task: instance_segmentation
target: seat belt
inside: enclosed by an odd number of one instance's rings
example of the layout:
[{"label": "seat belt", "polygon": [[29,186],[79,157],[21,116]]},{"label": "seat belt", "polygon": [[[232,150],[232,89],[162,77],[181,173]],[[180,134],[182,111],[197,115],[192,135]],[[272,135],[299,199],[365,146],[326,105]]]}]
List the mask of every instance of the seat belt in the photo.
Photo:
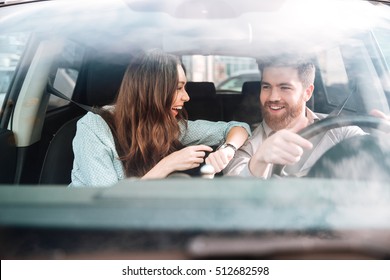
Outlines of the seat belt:
[{"label": "seat belt", "polygon": [[82,104],[77,102],[73,100],[56,89],[54,87],[49,78],[46,89],[49,93],[54,95],[55,96],[65,100],[76,105],[81,108],[87,111],[92,112],[98,114],[102,111],[100,110],[102,109],[94,107]]}]

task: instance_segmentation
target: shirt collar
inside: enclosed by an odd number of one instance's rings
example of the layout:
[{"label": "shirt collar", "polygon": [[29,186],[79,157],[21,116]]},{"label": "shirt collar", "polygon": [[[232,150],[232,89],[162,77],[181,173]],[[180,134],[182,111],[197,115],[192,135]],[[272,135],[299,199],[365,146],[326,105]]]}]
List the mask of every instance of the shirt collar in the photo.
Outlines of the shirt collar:
[{"label": "shirt collar", "polygon": [[267,124],[264,120],[262,123],[262,124],[266,137],[269,137],[270,135],[273,131]]},{"label": "shirt collar", "polygon": [[309,122],[309,124],[311,124],[316,121],[320,120],[320,118],[312,111],[308,108],[306,106],[306,117],[308,118]]}]

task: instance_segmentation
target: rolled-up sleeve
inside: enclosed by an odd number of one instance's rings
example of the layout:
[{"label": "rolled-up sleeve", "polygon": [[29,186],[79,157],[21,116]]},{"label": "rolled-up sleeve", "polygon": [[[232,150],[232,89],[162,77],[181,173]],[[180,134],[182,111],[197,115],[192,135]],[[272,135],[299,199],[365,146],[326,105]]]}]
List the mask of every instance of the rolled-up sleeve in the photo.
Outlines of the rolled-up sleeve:
[{"label": "rolled-up sleeve", "polygon": [[245,123],[233,121],[229,122],[215,122],[203,120],[198,120],[194,121],[188,121],[187,128],[184,123],[180,123],[181,135],[179,139],[182,144],[186,146],[191,145],[195,145],[202,144],[212,146],[218,146],[224,142],[230,130],[234,127],[243,127],[248,133],[248,135],[251,135],[251,131],[249,125]]}]

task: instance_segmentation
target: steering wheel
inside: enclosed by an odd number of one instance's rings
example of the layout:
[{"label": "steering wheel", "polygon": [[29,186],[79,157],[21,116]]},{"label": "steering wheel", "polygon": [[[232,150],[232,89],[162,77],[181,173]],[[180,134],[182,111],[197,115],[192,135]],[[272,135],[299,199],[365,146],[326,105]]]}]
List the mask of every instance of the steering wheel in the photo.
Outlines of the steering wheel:
[{"label": "steering wheel", "polygon": [[[355,126],[372,128],[380,130],[389,134],[390,130],[390,121],[368,115],[360,115],[358,116],[342,116],[328,117],[320,120],[312,124],[301,130],[298,134],[299,135],[306,139],[310,139],[315,136],[321,133],[332,129],[337,128],[348,126]],[[275,170],[274,174],[282,177],[293,176],[293,174],[290,174],[286,169],[287,165],[281,165],[275,164],[274,169]]]}]

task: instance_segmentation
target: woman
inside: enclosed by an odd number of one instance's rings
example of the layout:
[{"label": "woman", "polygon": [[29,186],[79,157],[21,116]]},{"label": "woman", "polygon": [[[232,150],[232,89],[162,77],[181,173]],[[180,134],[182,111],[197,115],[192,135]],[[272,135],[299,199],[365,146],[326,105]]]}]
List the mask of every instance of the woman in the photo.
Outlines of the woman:
[{"label": "woman", "polygon": [[[164,178],[174,172],[187,170],[197,167],[202,163],[207,152],[212,152],[206,159],[206,163],[213,165],[216,172],[221,171],[233,157],[236,149],[244,143],[250,133],[249,127],[246,123],[231,122],[187,121],[183,115],[182,110],[184,103],[190,99],[185,89],[186,77],[181,63],[177,57],[156,50],[152,50],[136,58],[128,67],[125,74],[114,106],[105,110],[99,115],[90,112],[78,121],[76,135],[73,141],[74,161],[71,186],[104,186],[111,185],[126,177],[138,177],[143,179]],[[215,146],[225,143],[221,148],[214,152],[210,146]]]}]

